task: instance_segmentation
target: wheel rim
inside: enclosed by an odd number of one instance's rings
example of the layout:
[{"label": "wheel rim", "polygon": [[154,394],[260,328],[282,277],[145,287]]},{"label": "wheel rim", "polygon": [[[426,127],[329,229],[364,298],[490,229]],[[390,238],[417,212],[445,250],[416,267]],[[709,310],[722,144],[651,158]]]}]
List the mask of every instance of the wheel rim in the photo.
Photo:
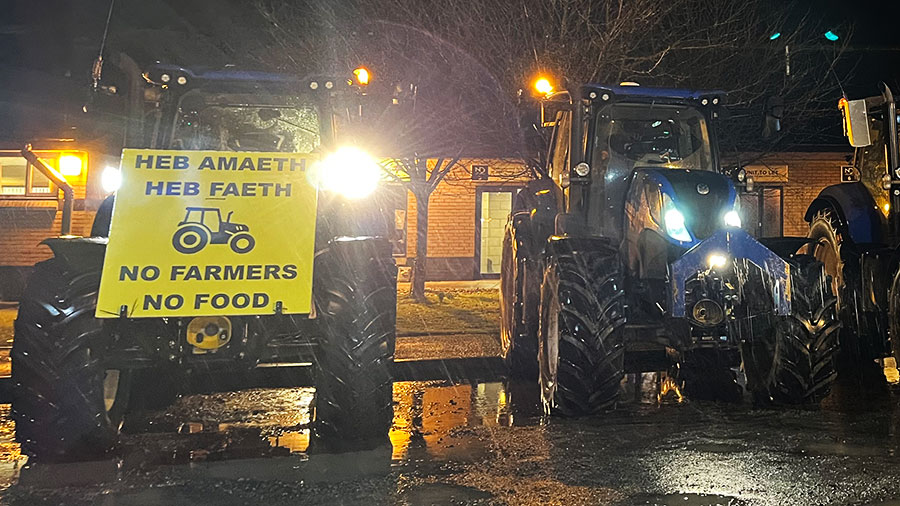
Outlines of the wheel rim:
[{"label": "wheel rim", "polygon": [[513,305],[515,302],[515,294],[512,293],[516,285],[516,274],[513,270],[514,262],[512,258],[511,246],[507,243],[510,241],[504,241],[504,244],[501,268],[501,288],[500,295],[501,323],[503,327],[501,330],[501,351],[503,358],[507,357],[511,348],[512,334],[514,331],[515,311]]},{"label": "wheel rim", "polygon": [[810,238],[816,240],[812,255],[823,264],[826,275],[831,277],[831,284],[832,292],[837,298],[836,310],[841,309],[843,281],[843,264],[841,260],[839,243],[835,229],[827,219],[821,218],[813,222],[810,231]]},{"label": "wheel rim", "polygon": [[116,403],[119,389],[121,375],[119,370],[114,369],[110,369],[105,371],[103,383],[103,397],[105,410],[108,414],[112,410]]},{"label": "wheel rim", "polygon": [[556,281],[548,274],[542,287],[542,293],[540,365],[540,380],[543,404],[545,412],[549,413],[554,404],[554,398],[558,383],[559,339],[559,301]]},{"label": "wheel rim", "polygon": [[892,354],[900,367],[900,271],[894,276],[889,298],[889,331]]},{"label": "wheel rim", "polygon": [[122,424],[128,406],[132,381],[132,371],[115,369],[105,369],[101,387],[103,405],[108,419],[114,428],[120,428]]}]

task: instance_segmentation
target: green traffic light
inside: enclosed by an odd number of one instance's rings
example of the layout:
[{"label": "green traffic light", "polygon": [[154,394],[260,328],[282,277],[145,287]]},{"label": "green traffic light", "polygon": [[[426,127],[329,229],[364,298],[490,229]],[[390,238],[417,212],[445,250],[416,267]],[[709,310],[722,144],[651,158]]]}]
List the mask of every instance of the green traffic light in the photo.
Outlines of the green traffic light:
[{"label": "green traffic light", "polygon": [[770,40],[774,40],[778,39],[781,35],[781,32],[775,32],[770,36]]},{"label": "green traffic light", "polygon": [[839,38],[839,36],[833,32],[834,31],[828,30],[824,35],[827,40],[832,41],[837,41]]}]

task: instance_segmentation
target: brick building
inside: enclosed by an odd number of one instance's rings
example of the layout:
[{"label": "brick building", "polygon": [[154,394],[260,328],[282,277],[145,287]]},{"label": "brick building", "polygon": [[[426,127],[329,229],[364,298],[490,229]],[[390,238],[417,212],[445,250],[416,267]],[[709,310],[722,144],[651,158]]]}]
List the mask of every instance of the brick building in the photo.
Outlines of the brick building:
[{"label": "brick building", "polygon": [[[503,232],[513,195],[524,186],[528,176],[523,164],[514,160],[478,159],[463,159],[432,195],[429,209],[428,278],[432,280],[460,280],[489,278],[498,276]],[[808,225],[803,218],[807,207],[824,187],[841,182],[841,167],[847,164],[848,151],[798,152],[775,153],[761,157],[747,153],[740,157],[757,182],[754,192],[741,197],[744,226],[756,236],[805,236]],[[409,194],[406,216],[407,257],[400,257],[397,262],[402,266],[410,264],[415,255],[415,199]],[[488,179],[473,179],[473,174],[481,174],[483,169],[473,170],[473,166],[487,167]],[[407,270],[401,267],[401,280]]]},{"label": "brick building", "polygon": [[[529,178],[527,168],[522,161],[514,159],[462,159],[450,172],[431,196],[429,210],[428,249],[428,278],[435,280],[467,280],[498,276],[503,232],[515,192],[523,187]],[[416,243],[416,201],[410,192],[407,199],[406,232],[399,235],[409,238],[406,245],[407,257],[400,257],[398,262],[401,266],[401,280],[406,273],[407,258],[414,258]],[[404,220],[398,219],[398,225]]]},{"label": "brick building", "polygon": [[[523,163],[514,159],[462,159],[431,196],[429,212],[428,275],[432,280],[460,280],[498,277],[503,232],[514,194],[524,186],[529,176]],[[44,239],[60,233],[63,196],[15,151],[0,151],[0,299],[16,298],[21,291],[24,279],[33,264],[49,257],[49,248],[37,246]],[[777,153],[760,158],[744,155],[741,160],[754,160],[746,166],[756,180],[756,192],[742,197],[742,213],[746,227],[758,236],[805,235],[807,225],[803,218],[806,208],[823,187],[840,182],[840,172],[849,151]],[[105,194],[100,185],[100,167],[94,167],[86,152],[56,148],[37,151],[38,155],[56,168],[62,155],[75,155],[84,159],[79,175],[65,177],[75,188],[75,209],[72,222],[72,234],[88,236],[96,209]],[[403,279],[415,254],[416,201],[408,192],[405,205],[401,194],[395,221],[400,241],[397,257]]]},{"label": "brick building", "polygon": [[[50,249],[39,245],[42,240],[60,234],[63,202],[62,193],[49,180],[33,167],[16,150],[0,150],[0,300],[17,298],[21,292],[25,278],[34,264],[50,257]],[[75,149],[66,149],[65,144],[54,144],[42,149],[35,149],[35,153],[50,166],[58,170],[62,161],[66,180],[74,187],[74,211],[72,217],[71,234],[89,236],[90,230],[97,207],[104,196],[100,187],[100,170],[89,170],[91,160],[86,152]]]}]

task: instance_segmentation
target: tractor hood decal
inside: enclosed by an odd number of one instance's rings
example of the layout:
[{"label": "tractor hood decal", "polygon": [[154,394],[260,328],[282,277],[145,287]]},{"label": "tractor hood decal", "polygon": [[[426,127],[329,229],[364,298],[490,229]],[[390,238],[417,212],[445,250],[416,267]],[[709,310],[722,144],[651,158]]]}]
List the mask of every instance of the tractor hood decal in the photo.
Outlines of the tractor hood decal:
[{"label": "tractor hood decal", "polygon": [[707,238],[723,226],[723,214],[735,207],[736,191],[730,180],[720,174],[708,171],[665,169],[643,169],[649,180],[658,184],[661,192],[669,196],[677,208],[685,217],[685,224],[696,242]]}]

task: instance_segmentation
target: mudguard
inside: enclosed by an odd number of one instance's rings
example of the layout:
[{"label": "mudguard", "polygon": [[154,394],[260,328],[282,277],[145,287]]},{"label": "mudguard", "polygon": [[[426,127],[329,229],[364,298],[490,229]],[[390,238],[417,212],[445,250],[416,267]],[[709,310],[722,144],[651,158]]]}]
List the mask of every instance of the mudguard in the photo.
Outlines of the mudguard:
[{"label": "mudguard", "polygon": [[516,195],[513,208],[513,214],[527,217],[530,222],[529,233],[536,244],[542,244],[554,233],[556,215],[562,211],[560,204],[563,199],[559,188],[552,180],[545,178],[531,181]]},{"label": "mudguard", "polygon": [[86,272],[101,269],[108,239],[97,237],[92,238],[72,237],[56,237],[46,239],[40,243],[46,245],[52,250],[55,257],[65,263],[69,269],[79,272]]},{"label": "mudguard", "polygon": [[586,237],[554,236],[549,238],[547,249],[547,253],[551,256],[563,253],[572,253],[578,251],[594,251],[612,247],[612,243],[608,238],[596,236]]},{"label": "mudguard", "polygon": [[833,208],[837,213],[850,237],[855,244],[871,243],[881,243],[883,235],[882,230],[882,219],[877,209],[875,202],[870,193],[863,184],[858,183],[846,183],[825,187],[810,205],[805,215],[805,220],[810,223],[816,212],[824,208]]},{"label": "mudguard", "polygon": [[735,259],[745,259],[762,268],[772,279],[773,300],[775,307],[775,315],[791,315],[790,266],[783,259],[756,240],[745,231],[740,229],[722,229],[689,250],[681,257],[670,265],[669,307],[672,317],[685,318],[685,284],[688,278],[697,273],[708,270],[708,255],[713,254],[726,254]]}]

